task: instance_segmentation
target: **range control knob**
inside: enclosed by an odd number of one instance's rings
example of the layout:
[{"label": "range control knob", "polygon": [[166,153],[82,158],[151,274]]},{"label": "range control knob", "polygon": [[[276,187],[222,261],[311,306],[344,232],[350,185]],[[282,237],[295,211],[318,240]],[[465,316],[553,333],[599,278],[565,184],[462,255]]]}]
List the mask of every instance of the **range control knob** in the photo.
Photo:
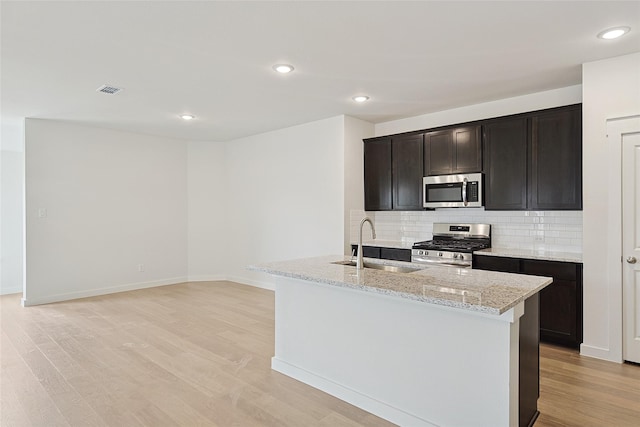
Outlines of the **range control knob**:
[{"label": "range control knob", "polygon": [[456,253],[454,253],[453,256],[454,259],[456,259],[460,257],[460,254]]},{"label": "range control knob", "polygon": [[438,254],[439,257],[442,257],[443,255],[442,251],[441,253],[440,251]]}]

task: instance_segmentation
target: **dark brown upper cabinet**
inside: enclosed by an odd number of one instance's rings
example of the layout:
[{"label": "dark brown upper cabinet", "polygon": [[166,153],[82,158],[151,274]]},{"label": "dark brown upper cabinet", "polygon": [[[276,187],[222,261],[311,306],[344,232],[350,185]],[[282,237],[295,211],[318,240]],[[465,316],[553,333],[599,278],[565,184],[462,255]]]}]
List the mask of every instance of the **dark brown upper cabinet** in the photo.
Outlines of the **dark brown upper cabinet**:
[{"label": "dark brown upper cabinet", "polygon": [[484,127],[485,210],[582,210],[582,156],[581,105],[574,105],[487,121]]},{"label": "dark brown upper cabinet", "polygon": [[494,120],[484,125],[484,160],[485,182],[485,210],[525,210],[527,206],[527,159],[528,153],[527,134],[527,118],[523,117],[511,118]]},{"label": "dark brown upper cabinet", "polygon": [[392,176],[393,192],[392,196],[393,202],[392,210],[421,210],[423,206],[422,199],[423,155],[423,134],[393,137],[392,140]]},{"label": "dark brown upper cabinet", "polygon": [[530,120],[531,132],[529,182],[529,209],[536,210],[582,210],[582,151],[581,106],[573,107],[535,115]]},{"label": "dark brown upper cabinet", "polygon": [[422,176],[484,172],[484,198],[486,210],[582,210],[582,161],[581,104],[568,106],[508,116],[424,131],[368,139],[364,141],[364,172],[365,210],[422,210]]},{"label": "dark brown upper cabinet", "polygon": [[432,132],[429,132],[424,135],[424,169],[425,175],[442,175],[459,173],[482,172],[482,151],[481,126],[473,126],[449,128]]},{"label": "dark brown upper cabinet", "polygon": [[423,148],[423,134],[414,134],[412,135],[401,135],[379,139],[365,140],[364,145],[364,174],[365,196],[365,210],[369,211],[392,210],[422,210]]},{"label": "dark brown upper cabinet", "polygon": [[368,141],[364,143],[364,194],[365,210],[369,211],[392,210],[392,180],[391,157],[392,153],[391,146],[391,138]]}]

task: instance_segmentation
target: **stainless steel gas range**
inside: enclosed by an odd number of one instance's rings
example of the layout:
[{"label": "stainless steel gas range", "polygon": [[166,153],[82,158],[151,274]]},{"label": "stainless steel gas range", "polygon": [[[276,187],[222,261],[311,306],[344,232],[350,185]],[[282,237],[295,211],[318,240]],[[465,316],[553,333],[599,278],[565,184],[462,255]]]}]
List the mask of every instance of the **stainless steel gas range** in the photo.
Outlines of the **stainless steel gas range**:
[{"label": "stainless steel gas range", "polygon": [[464,224],[434,223],[433,230],[433,240],[413,243],[411,262],[426,264],[433,264],[463,268],[472,268],[472,252],[491,247],[491,226],[487,224]]}]

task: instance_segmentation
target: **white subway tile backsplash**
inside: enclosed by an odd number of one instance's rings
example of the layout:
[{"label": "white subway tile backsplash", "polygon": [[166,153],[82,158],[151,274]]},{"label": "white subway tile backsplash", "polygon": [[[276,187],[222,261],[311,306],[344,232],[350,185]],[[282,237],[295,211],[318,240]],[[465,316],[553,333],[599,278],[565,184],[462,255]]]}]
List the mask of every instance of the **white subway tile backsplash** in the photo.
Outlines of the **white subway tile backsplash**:
[{"label": "white subway tile backsplash", "polygon": [[432,239],[433,222],[487,223],[492,225],[492,238],[494,247],[507,247],[553,251],[574,252],[582,252],[582,211],[494,211],[486,212],[482,209],[440,209],[435,211],[411,212],[382,211],[378,212],[367,212],[360,210],[351,211],[350,221],[351,227],[350,234],[352,243],[357,240],[359,222],[367,215],[374,221],[378,239],[410,242]]}]

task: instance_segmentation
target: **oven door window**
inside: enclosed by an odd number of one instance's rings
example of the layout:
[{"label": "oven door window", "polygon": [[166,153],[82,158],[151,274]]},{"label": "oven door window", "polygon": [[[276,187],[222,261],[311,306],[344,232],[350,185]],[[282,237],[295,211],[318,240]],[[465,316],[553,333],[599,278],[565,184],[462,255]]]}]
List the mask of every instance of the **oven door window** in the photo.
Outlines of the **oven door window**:
[{"label": "oven door window", "polygon": [[462,202],[462,183],[440,183],[438,184],[426,184],[426,202]]}]

